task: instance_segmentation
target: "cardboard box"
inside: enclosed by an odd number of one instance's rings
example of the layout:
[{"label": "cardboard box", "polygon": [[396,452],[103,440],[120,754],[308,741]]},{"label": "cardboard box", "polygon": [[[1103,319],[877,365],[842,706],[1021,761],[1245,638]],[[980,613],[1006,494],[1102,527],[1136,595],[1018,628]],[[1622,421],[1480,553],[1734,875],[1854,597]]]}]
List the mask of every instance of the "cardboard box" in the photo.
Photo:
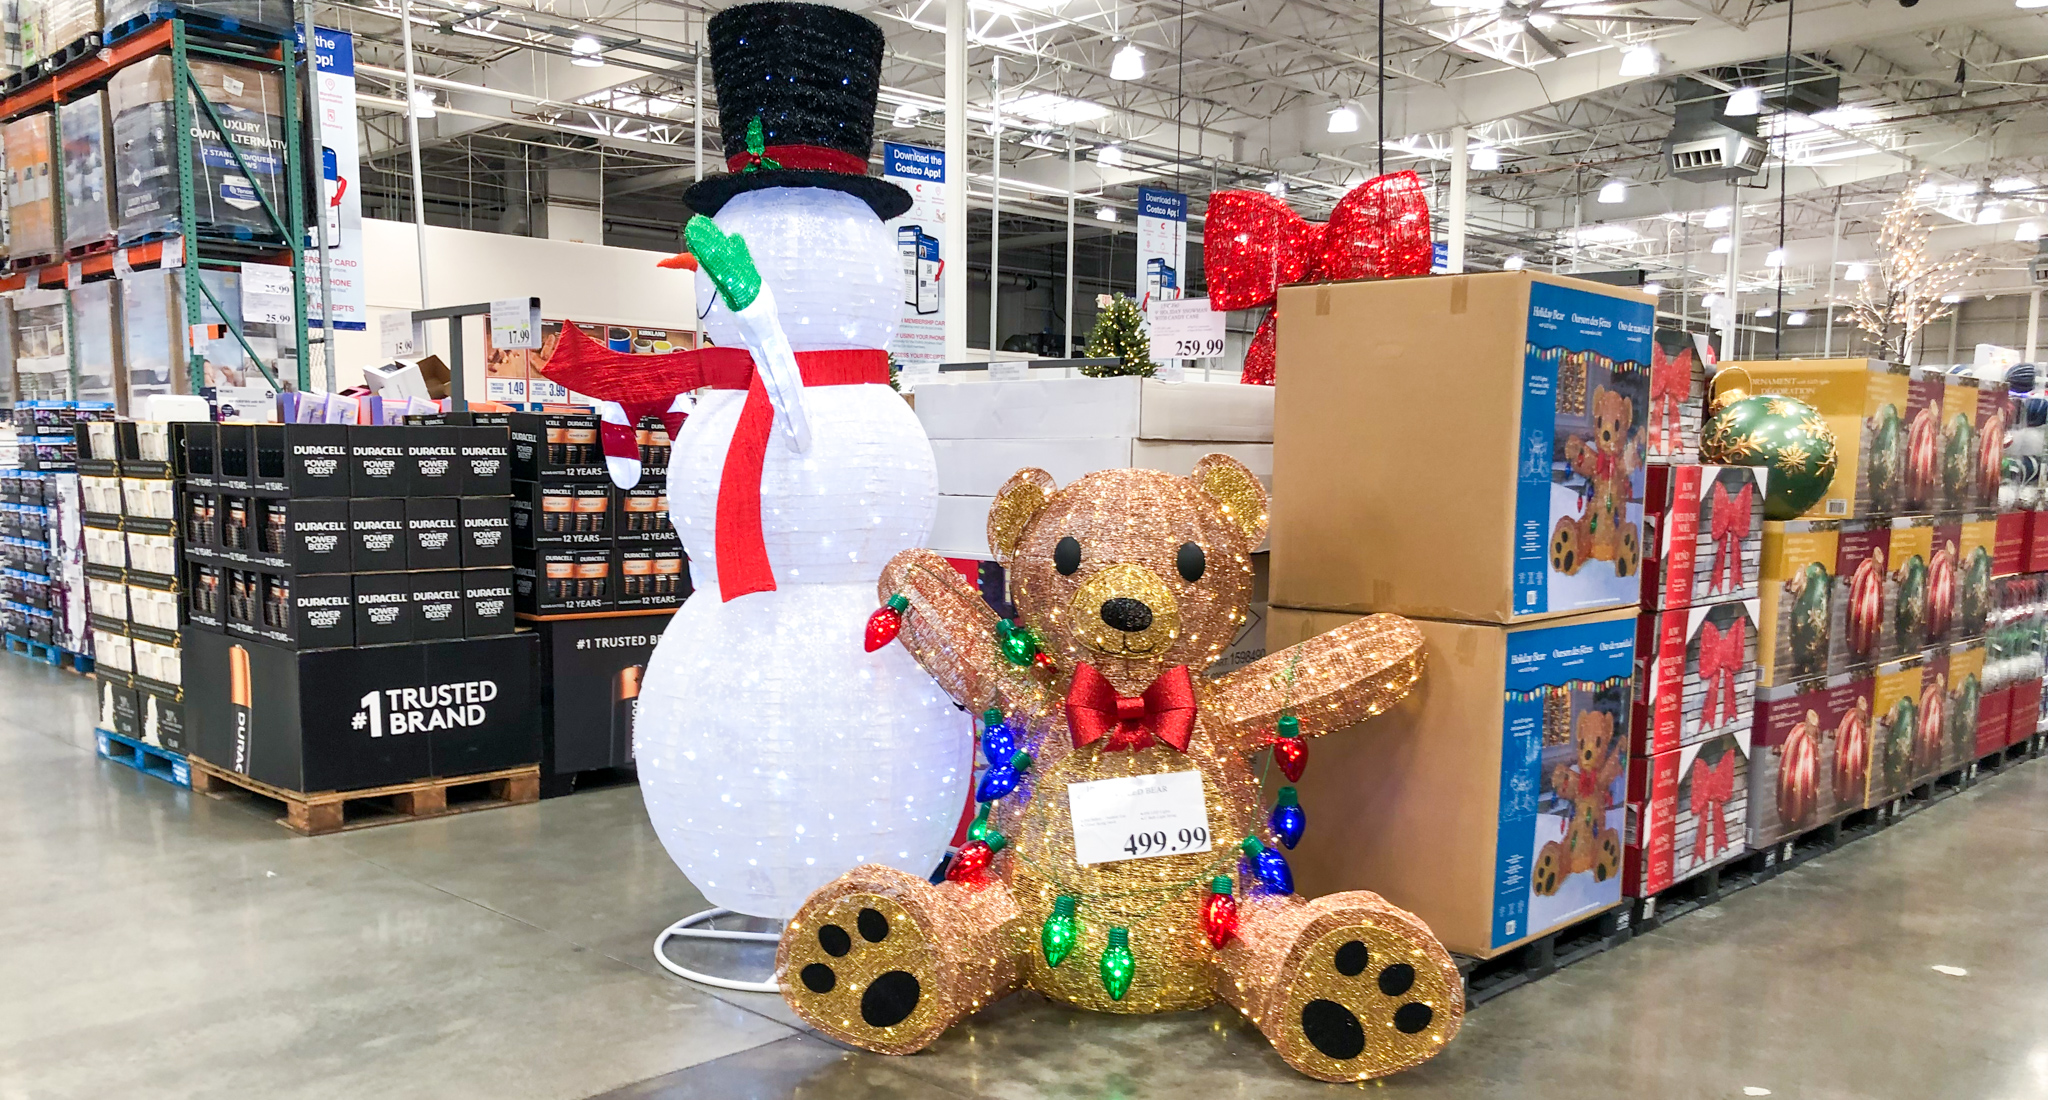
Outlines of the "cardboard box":
[{"label": "cardboard box", "polygon": [[1880,638],[1878,655],[1880,662],[1916,655],[1929,644],[1929,595],[1932,582],[1930,563],[1933,556],[1933,519],[1925,516],[1893,519],[1887,556],[1883,625]]},{"label": "cardboard box", "polygon": [[512,564],[511,500],[502,496],[460,498],[459,511],[461,526],[461,563],[464,568],[485,568],[508,567]]},{"label": "cardboard box", "polygon": [[1660,328],[1654,335],[1651,385],[1646,433],[1648,462],[1683,464],[1699,462],[1699,441],[1706,390],[1707,362],[1711,351],[1710,336]]},{"label": "cardboard box", "polygon": [[406,544],[405,548],[406,568],[411,571],[454,569],[462,568],[463,537],[461,531],[461,507],[459,498],[413,496],[405,501]]},{"label": "cardboard box", "polygon": [[544,775],[558,775],[634,764],[633,728],[645,667],[673,613],[663,611],[627,617],[565,620],[540,624],[543,696],[542,734]]},{"label": "cardboard box", "polygon": [[1922,655],[1922,689],[1916,724],[1911,736],[1905,768],[1904,787],[1908,790],[1930,781],[1941,772],[1947,745],[1946,723],[1948,708],[1947,690],[1951,672],[1951,650],[1947,643],[1928,647]]},{"label": "cardboard box", "polygon": [[188,626],[215,631],[225,630],[225,578],[221,566],[194,562],[187,565],[185,576],[185,618]]},{"label": "cardboard box", "polygon": [[412,581],[410,575],[402,573],[357,574],[353,579],[355,614],[355,645],[366,646],[410,642],[416,638],[412,604]]},{"label": "cardboard box", "polygon": [[1960,641],[1982,635],[1989,612],[1992,570],[1992,543],[1995,538],[1995,520],[1989,515],[1969,513],[1937,517],[1933,531],[1933,550],[1929,562],[1927,633],[1929,645]]},{"label": "cardboard box", "polygon": [[[1279,373],[1288,380],[1277,391],[1271,527],[1273,602],[1282,606],[1352,612],[1383,611],[1433,618],[1512,624],[1639,602],[1645,435],[1654,304],[1640,292],[1527,271],[1282,287]],[[1447,398],[1444,376],[1416,368],[1423,361],[1459,363],[1456,398]]]},{"label": "cardboard box", "polygon": [[403,428],[410,493],[415,496],[456,497],[464,492],[467,477],[459,441],[462,429],[448,426],[408,426]]},{"label": "cardboard box", "polygon": [[598,439],[598,418],[594,415],[558,413],[515,413],[510,415],[511,476],[516,481],[600,481],[608,478]]},{"label": "cardboard box", "polygon": [[[2005,404],[2002,384],[1996,393],[1983,394],[1978,378],[1961,373],[1942,376],[1944,388],[1938,509],[1950,511],[1989,511],[1996,508],[2004,441],[2001,411]],[[1995,427],[1998,436],[1986,434]]]},{"label": "cardboard box", "polygon": [[215,481],[217,487],[226,490],[247,490],[251,488],[252,458],[251,425],[238,423],[218,424],[216,450],[217,471]]},{"label": "cardboard box", "polygon": [[[540,758],[534,643],[524,636],[307,651],[201,634],[187,650],[193,687],[186,698],[195,754],[213,764],[288,790],[358,790],[430,777],[470,774],[534,763]],[[246,695],[236,699],[233,684],[246,684]]]},{"label": "cardboard box", "polygon": [[2010,699],[2005,740],[2007,746],[2020,743],[2042,730],[2043,720],[2042,710],[2043,694],[2043,681],[2037,678],[2016,682],[2009,690]]},{"label": "cardboard box", "polygon": [[516,606],[519,612],[527,614],[585,613],[612,610],[615,599],[613,548],[606,546],[600,548],[542,547],[516,557],[514,569]]},{"label": "cardboard box", "polygon": [[1895,628],[1890,615],[1895,589],[1887,569],[1891,551],[1892,530],[1888,519],[1849,520],[1840,525],[1833,571],[1833,590],[1827,672],[1844,672],[1868,668],[1882,658],[1888,628]]},{"label": "cardboard box", "polygon": [[1737,732],[1716,735],[1706,742],[1630,761],[1623,892],[1628,897],[1647,898],[1747,851],[1750,732],[1746,725]]},{"label": "cardboard box", "polygon": [[651,486],[644,477],[642,483],[634,488],[617,493],[618,512],[614,519],[614,529],[620,542],[674,544],[679,541],[670,516],[668,495],[665,483]]},{"label": "cardboard box", "polygon": [[463,573],[459,570],[444,571],[411,573],[411,614],[415,638],[422,641],[465,637]]},{"label": "cardboard box", "polygon": [[1637,693],[1632,707],[1630,751],[1635,756],[1656,757],[1746,728],[1752,716],[1756,683],[1759,600],[1740,600],[1643,614],[1639,617],[1636,640]]},{"label": "cardboard box", "polygon": [[1949,647],[1946,675],[1946,699],[1943,726],[1944,733],[1939,771],[1944,772],[1962,767],[1975,758],[1978,714],[1983,693],[1983,672],[1986,653],[1982,638],[1954,643]]},{"label": "cardboard box", "polygon": [[2048,511],[2034,511],[2025,513],[2029,523],[2022,572],[2033,573],[2048,571]]},{"label": "cardboard box", "polygon": [[291,424],[261,427],[259,431],[279,433],[283,438],[285,455],[285,492],[293,498],[347,497],[351,494],[352,480],[350,460],[350,428],[345,425]]},{"label": "cardboard box", "polygon": [[351,556],[352,572],[370,572],[402,571],[407,568],[406,537],[406,500],[397,498],[362,498],[349,501]]},{"label": "cardboard box", "polygon": [[1911,787],[1914,741],[1920,734],[1926,668],[1923,656],[1916,655],[1905,659],[1881,664],[1874,671],[1870,761],[1867,771],[1869,782],[1862,803],[1865,808],[1875,806],[1904,794]]},{"label": "cardboard box", "polygon": [[1135,377],[1099,379],[1079,378],[920,384],[915,413],[931,440],[1021,440],[1122,438],[1151,440],[1271,442],[1275,439],[1274,392],[1271,388],[1200,382],[1171,383]]},{"label": "cardboard box", "polygon": [[216,484],[217,465],[218,425],[210,421],[180,422],[171,424],[171,458],[176,476],[189,488],[210,488]]},{"label": "cardboard box", "polygon": [[455,430],[462,471],[462,494],[466,496],[504,496],[511,492],[510,436],[507,428],[500,426],[457,426]]},{"label": "cardboard box", "polygon": [[1995,537],[1993,548],[1993,576],[2000,577],[2015,575],[2024,572],[2028,554],[2028,540],[2034,513],[2026,511],[2009,511],[1999,513],[1996,520]]},{"label": "cardboard box", "polygon": [[1643,534],[1642,601],[1644,608],[1661,609],[1756,597],[1762,548],[1764,474],[1755,468],[1740,466],[1652,465],[1647,470]]},{"label": "cardboard box", "polygon": [[413,429],[398,426],[354,425],[348,427],[350,462],[350,495],[359,498],[381,497],[401,498],[411,494],[411,465],[407,452],[407,432]]},{"label": "cardboard box", "polygon": [[465,631],[469,637],[485,637],[513,633],[516,626],[514,606],[514,571],[509,568],[464,569],[461,574]]},{"label": "cardboard box", "polygon": [[511,521],[514,544],[521,546],[609,545],[613,541],[614,487],[608,482],[539,482],[515,481],[515,494],[511,499]]},{"label": "cardboard box", "polygon": [[1835,567],[1842,525],[1826,521],[1795,520],[1764,523],[1759,588],[1758,685],[1767,686],[1818,676],[1828,671]]},{"label": "cardboard box", "polygon": [[351,501],[335,498],[292,499],[260,501],[265,532],[271,530],[281,513],[286,536],[281,558],[283,567],[300,574],[343,574],[351,570],[354,557]]},{"label": "cardboard box", "polygon": [[1272,471],[1272,444],[1268,442],[1239,442],[1158,440],[1129,437],[1059,438],[1033,439],[933,439],[932,444],[940,494],[955,496],[993,496],[1017,470],[1029,467],[1043,468],[1062,486],[1090,473],[1106,469],[1143,468],[1186,476],[1205,453],[1223,453],[1241,461],[1270,488]]},{"label": "cardboard box", "polygon": [[[1371,889],[1421,918],[1453,952],[1489,958],[1546,932],[1620,904],[1626,758],[1625,729],[1630,704],[1634,616],[1625,610],[1515,626],[1418,620],[1427,644],[1428,668],[1414,691],[1393,709],[1356,729],[1316,739],[1313,763],[1296,787],[1317,824],[1290,855],[1298,890],[1307,897],[1350,889]],[[1268,643],[1277,650],[1332,628],[1354,616],[1275,607],[1268,622]]]},{"label": "cardboard box", "polygon": [[134,739],[141,739],[141,720],[139,700],[134,688],[103,679],[99,683],[99,710],[96,723],[98,729],[112,732]]},{"label": "cardboard box", "polygon": [[[1750,376],[1750,393],[1791,395],[1815,407],[1837,439],[1837,471],[1830,490],[1804,514],[1813,519],[1846,519],[1888,515],[1906,509],[1906,439],[1912,420],[1911,372],[1907,367],[1870,359],[1794,360],[1725,362],[1721,370],[1740,367]],[[1920,408],[1924,411],[1926,392],[1922,387]]]},{"label": "cardboard box", "polygon": [[[1871,674],[1864,672],[1799,681],[1761,691],[1753,724],[1750,763],[1749,847],[1759,849],[1793,838],[1860,806],[1867,778],[1869,715],[1872,687]],[[1854,795],[1846,805],[1840,795],[1853,789]]]},{"label": "cardboard box", "polygon": [[2008,686],[1985,691],[1980,699],[1973,754],[1979,758],[2001,752],[2010,742],[2010,722],[2014,688]]},{"label": "cardboard box", "polygon": [[679,605],[690,593],[690,584],[680,548],[621,546],[618,551],[616,574],[618,587],[615,605],[621,609],[648,608],[672,608]]},{"label": "cardboard box", "polygon": [[1943,506],[1941,490],[1941,453],[1943,434],[1945,388],[1942,374],[1914,367],[1909,378],[1908,391],[1904,491],[1897,512],[1916,513],[1937,510]]},{"label": "cardboard box", "polygon": [[291,643],[299,648],[333,648],[353,645],[355,616],[352,578],[330,574],[295,577],[291,591],[290,618],[287,628]]},{"label": "cardboard box", "polygon": [[187,732],[186,709],[181,692],[169,692],[147,686],[136,689],[141,713],[141,729],[140,740],[174,752],[187,753],[191,751],[191,743]]}]

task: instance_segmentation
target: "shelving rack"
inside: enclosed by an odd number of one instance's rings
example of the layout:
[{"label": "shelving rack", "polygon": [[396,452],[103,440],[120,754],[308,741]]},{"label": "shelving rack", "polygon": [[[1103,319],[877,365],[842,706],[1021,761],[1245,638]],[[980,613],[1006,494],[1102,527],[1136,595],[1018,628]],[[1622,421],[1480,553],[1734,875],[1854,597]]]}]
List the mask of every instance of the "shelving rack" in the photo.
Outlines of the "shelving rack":
[{"label": "shelving rack", "polygon": [[[296,376],[292,381],[300,390],[310,387],[308,301],[303,248],[305,216],[300,174],[304,167],[298,95],[298,51],[292,38],[270,41],[212,32],[175,17],[131,33],[96,54],[0,97],[0,122],[40,108],[51,108],[103,87],[115,72],[161,54],[171,57],[176,94],[173,98],[180,229],[185,236],[145,242],[0,278],[0,291],[37,287],[69,287],[81,281],[114,276],[119,266],[134,269],[162,266],[236,268],[246,260],[290,266],[293,281]],[[194,56],[279,71],[285,140],[276,186],[282,195],[268,193],[223,125],[218,108],[206,98],[190,67]],[[284,245],[197,233],[192,126],[201,111],[217,132],[254,192]],[[231,315],[202,279],[182,279],[188,346],[192,327],[206,323],[207,304],[223,319]],[[272,387],[284,388],[276,374],[254,350],[242,326],[226,326]],[[204,354],[195,346],[187,358],[188,385],[195,394],[204,382]],[[69,344],[74,390],[77,373],[76,341]]]}]

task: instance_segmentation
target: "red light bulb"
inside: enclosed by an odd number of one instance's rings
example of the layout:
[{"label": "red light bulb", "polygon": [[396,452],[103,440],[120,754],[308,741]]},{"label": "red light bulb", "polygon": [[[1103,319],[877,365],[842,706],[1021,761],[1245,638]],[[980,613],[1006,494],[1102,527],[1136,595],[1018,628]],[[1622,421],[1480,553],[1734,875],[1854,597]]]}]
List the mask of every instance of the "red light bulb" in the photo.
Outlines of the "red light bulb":
[{"label": "red light bulb", "polygon": [[1274,760],[1291,783],[1299,780],[1305,768],[1307,753],[1305,739],[1297,736],[1277,738],[1273,745]]},{"label": "red light bulb", "polygon": [[872,613],[867,622],[864,644],[866,652],[874,652],[896,639],[903,624],[903,613],[908,607],[908,601],[899,594],[890,596],[884,606]]},{"label": "red light bulb", "polygon": [[1226,876],[1218,876],[1212,882],[1212,892],[1204,902],[1202,914],[1202,928],[1212,947],[1220,949],[1236,934],[1239,922],[1237,906],[1231,891],[1230,879]]},{"label": "red light bulb", "polygon": [[980,882],[995,853],[988,843],[976,840],[965,845],[958,850],[948,868],[946,876],[949,882]]}]

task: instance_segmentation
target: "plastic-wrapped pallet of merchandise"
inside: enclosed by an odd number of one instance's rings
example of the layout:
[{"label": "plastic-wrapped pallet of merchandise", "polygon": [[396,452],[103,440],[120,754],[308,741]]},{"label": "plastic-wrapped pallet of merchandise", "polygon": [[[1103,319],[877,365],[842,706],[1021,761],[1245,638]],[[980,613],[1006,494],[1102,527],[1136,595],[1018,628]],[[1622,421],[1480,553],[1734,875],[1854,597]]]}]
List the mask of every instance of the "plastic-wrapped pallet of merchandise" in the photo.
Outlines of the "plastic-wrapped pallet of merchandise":
[{"label": "plastic-wrapped pallet of merchandise", "polygon": [[229,25],[230,29],[266,31],[276,34],[288,32],[293,22],[292,7],[284,0],[161,0],[108,0],[105,6],[105,24],[109,34],[138,17],[149,19],[164,18],[174,14],[189,17],[211,17],[211,21]]},{"label": "plastic-wrapped pallet of merchandise", "polygon": [[[17,395],[16,378],[16,339],[14,303],[11,296],[0,295],[0,408],[11,409]],[[11,441],[0,439],[0,456],[13,453]],[[0,432],[11,431],[11,419],[0,424]]]},{"label": "plastic-wrapped pallet of merchandise", "polygon": [[44,33],[46,14],[44,0],[14,0],[10,5],[17,31],[14,40],[14,63],[18,69],[24,69],[47,54],[47,39]]},{"label": "plastic-wrapped pallet of merchandise", "polygon": [[0,78],[9,77],[20,71],[22,64],[22,9],[25,5],[16,0],[0,0]]},{"label": "plastic-wrapped pallet of merchandise", "polygon": [[114,279],[82,283],[71,291],[75,343],[78,368],[76,398],[80,403],[102,403],[117,406],[117,381],[120,376],[120,348],[116,337],[117,293]]},{"label": "plastic-wrapped pallet of merchandise", "polygon": [[[110,79],[108,91],[114,138],[116,233],[122,245],[186,232],[242,238],[277,239],[277,232],[264,208],[265,196],[281,203],[282,156],[285,146],[280,77],[275,73],[237,65],[195,59],[190,70],[207,100],[213,104],[231,137],[225,141],[195,101],[192,147],[196,227],[178,226],[179,187],[175,157],[173,93],[191,94],[177,85],[170,56],[155,56],[121,70]],[[239,152],[255,181],[245,175],[233,152]]]},{"label": "plastic-wrapped pallet of merchandise", "polygon": [[48,111],[40,111],[6,123],[0,130],[0,144],[4,144],[7,173],[7,201],[10,225],[10,255],[19,258],[55,255],[59,249],[56,234],[56,199],[52,177],[53,164],[52,117]]},{"label": "plastic-wrapped pallet of merchandise", "polygon": [[64,290],[17,291],[14,299],[12,335],[20,401],[72,401],[69,352],[69,330]]},{"label": "plastic-wrapped pallet of merchandise", "polygon": [[87,596],[79,479],[74,471],[53,474],[53,496],[50,513],[51,551],[50,576],[50,607],[53,630],[52,643],[65,649],[91,656],[92,650],[91,637],[87,625]]},{"label": "plastic-wrapped pallet of merchandise", "polygon": [[41,52],[34,58],[24,58],[31,62],[55,53],[89,38],[96,40],[86,45],[95,45],[103,24],[99,0],[26,0],[41,8]]},{"label": "plastic-wrapped pallet of merchandise", "polygon": [[[183,270],[148,269],[135,272],[122,282],[119,304],[122,318],[126,399],[131,410],[140,409],[143,399],[156,394],[188,393],[190,389],[187,370]],[[203,280],[215,298],[230,311],[225,319],[207,302],[201,301],[205,324],[241,324],[239,273],[205,268]],[[232,335],[210,343],[201,351],[210,359],[225,357],[238,364],[246,357]]]},{"label": "plastic-wrapped pallet of merchandise", "polygon": [[67,250],[82,249],[113,239],[112,182],[106,140],[108,130],[105,95],[96,92],[59,107],[59,127],[62,141],[65,226],[64,246]]}]

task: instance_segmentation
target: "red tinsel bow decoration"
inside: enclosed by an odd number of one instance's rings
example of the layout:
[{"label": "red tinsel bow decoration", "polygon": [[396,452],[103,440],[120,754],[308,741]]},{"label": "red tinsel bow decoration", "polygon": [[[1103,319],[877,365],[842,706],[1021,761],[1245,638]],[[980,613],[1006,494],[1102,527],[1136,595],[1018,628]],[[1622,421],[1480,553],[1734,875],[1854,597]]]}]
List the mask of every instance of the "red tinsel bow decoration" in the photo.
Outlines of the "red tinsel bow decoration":
[{"label": "red tinsel bow decoration", "polygon": [[[1692,763],[1691,807],[1696,823],[1693,859],[1698,862],[1719,854],[1729,846],[1723,808],[1733,794],[1735,754],[1724,753],[1717,764],[1710,766],[1697,757]],[[1712,836],[1711,851],[1709,841],[1710,824]]]},{"label": "red tinsel bow decoration", "polygon": [[[1376,177],[1354,188],[1337,204],[1328,223],[1320,226],[1298,216],[1282,199],[1262,191],[1221,190],[1210,197],[1204,231],[1204,265],[1212,310],[1235,310],[1272,306],[1279,286],[1290,283],[1422,275],[1430,273],[1433,254],[1426,190],[1412,170]],[[1276,318],[1270,311],[1260,325],[1246,357],[1242,381],[1248,384],[1274,384]]]},{"label": "red tinsel bow decoration", "polygon": [[1157,740],[1185,754],[1195,725],[1196,699],[1190,672],[1185,666],[1174,666],[1159,677],[1138,697],[1121,696],[1101,673],[1084,662],[1078,663],[1064,704],[1074,745],[1078,749],[1107,737],[1103,752],[1143,749]]},{"label": "red tinsel bow decoration", "polygon": [[1653,342],[1650,399],[1650,431],[1656,450],[1662,453],[1675,453],[1682,444],[1681,411],[1691,391],[1692,349],[1684,349],[1674,356],[1667,355],[1662,346]]},{"label": "red tinsel bow decoration", "polygon": [[1717,483],[1714,492],[1711,538],[1715,545],[1715,558],[1710,576],[1709,592],[1719,591],[1724,587],[1723,574],[1725,569],[1725,587],[1731,591],[1741,587],[1741,543],[1749,534],[1752,526],[1754,483],[1746,483],[1731,498],[1724,485]]},{"label": "red tinsel bow decoration", "polygon": [[1702,727],[1716,727],[1724,720],[1732,721],[1738,717],[1736,698],[1736,676],[1743,667],[1746,638],[1746,620],[1738,617],[1724,632],[1710,622],[1704,624],[1701,631],[1699,664],[1701,676],[1707,687],[1702,712]]}]

